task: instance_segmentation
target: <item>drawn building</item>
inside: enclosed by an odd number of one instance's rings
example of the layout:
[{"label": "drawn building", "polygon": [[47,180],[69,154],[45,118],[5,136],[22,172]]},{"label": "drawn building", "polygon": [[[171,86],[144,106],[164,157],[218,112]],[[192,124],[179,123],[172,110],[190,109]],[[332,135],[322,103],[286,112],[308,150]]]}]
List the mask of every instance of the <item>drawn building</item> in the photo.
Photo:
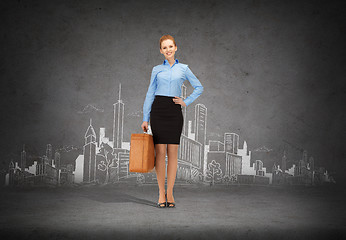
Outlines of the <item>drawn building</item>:
[{"label": "drawn building", "polygon": [[178,161],[177,174],[176,179],[179,180],[190,180],[192,175],[194,171],[201,171],[202,169],[202,144],[199,142],[189,138],[185,135],[181,135],[180,142],[180,144],[178,148]]},{"label": "drawn building", "polygon": [[26,167],[26,157],[25,144],[23,144],[23,149],[21,153],[21,171],[24,172]]},{"label": "drawn building", "polygon": [[34,184],[51,185],[56,185],[58,184],[59,176],[59,170],[50,164],[51,161],[49,161],[47,156],[43,155],[45,156],[41,157],[41,163],[36,164],[36,172],[34,180]]},{"label": "drawn building", "polygon": [[241,174],[242,168],[242,160],[241,156],[238,156],[238,155],[226,152],[225,161],[226,159],[225,170],[225,176],[231,177],[232,176],[236,176],[240,174]]},{"label": "drawn building", "polygon": [[203,164],[201,167],[201,171],[205,176],[206,168],[206,162],[204,158],[205,147],[206,143],[206,138],[207,130],[206,132],[207,120],[207,108],[202,104],[199,103],[195,105],[195,125],[194,129],[195,139],[197,142],[201,143],[201,162],[202,160]]},{"label": "drawn building", "polygon": [[9,177],[7,182],[8,183],[6,184],[11,186],[15,184],[15,166],[13,161],[11,161],[9,165]]},{"label": "drawn building", "polygon": [[[251,161],[252,153],[248,149],[247,143],[248,142],[244,141],[242,149],[237,148],[238,155],[242,157],[242,173],[237,176],[237,182],[241,184],[270,184],[272,180],[272,174],[268,173],[261,160],[256,160],[252,166],[251,165]],[[237,136],[233,137],[229,136],[230,142],[236,142],[232,144],[229,144],[231,149],[232,149],[231,145],[237,145]]]},{"label": "drawn building", "polygon": [[238,153],[239,143],[239,135],[235,133],[225,133],[224,136],[224,141],[225,151],[231,153],[236,154]]},{"label": "drawn building", "polygon": [[247,143],[248,142],[244,141],[242,149],[238,149],[238,155],[242,157],[242,173],[240,174],[247,175],[255,175],[255,171],[254,170],[252,166],[251,168],[251,151],[248,151]]},{"label": "drawn building", "polygon": [[265,172],[263,170],[263,162],[260,160],[256,160],[254,166],[255,171],[255,175],[260,176],[264,176],[265,174]]},{"label": "drawn building", "polygon": [[54,164],[57,169],[60,169],[61,167],[61,159],[60,159],[61,157],[59,151],[56,151],[54,155]]},{"label": "drawn building", "polygon": [[292,168],[291,168],[286,171],[287,161],[286,151],[284,151],[283,154],[281,161],[281,168],[279,164],[278,167],[274,162],[274,164],[272,168],[272,184],[277,185],[290,184],[291,182],[290,178],[293,176],[293,173],[295,166],[294,164]]},{"label": "drawn building", "polygon": [[123,179],[125,179],[129,177],[129,151],[123,150],[123,152],[118,152],[118,158],[117,156],[119,169],[117,176],[118,174],[118,180]]},{"label": "drawn building", "polygon": [[116,149],[121,149],[122,147],[123,137],[123,133],[124,113],[124,104],[121,99],[121,84],[119,84],[119,98],[117,102],[113,104],[114,108],[113,130],[113,148]]},{"label": "drawn building", "polygon": [[85,134],[85,143],[83,147],[84,162],[83,167],[83,182],[92,182],[96,181],[96,146],[97,148],[96,139],[96,134],[92,125],[92,122],[90,118],[90,123],[88,128]]},{"label": "drawn building", "polygon": [[[313,179],[314,181],[314,171],[311,167],[308,161],[308,154],[306,150],[303,150],[302,157],[298,162],[298,163],[294,170],[294,176],[290,178],[289,177],[290,184],[295,185],[310,185],[314,184]],[[314,163],[311,164],[314,166]],[[313,157],[312,160],[313,162]]]},{"label": "drawn building", "polygon": [[5,180],[5,185],[11,186],[22,185],[58,185],[58,177],[59,171],[54,167],[50,165],[47,156],[40,157],[40,162],[36,161],[32,165],[27,168],[23,167],[25,162],[26,154],[24,148],[21,153],[21,157],[20,166],[15,162],[11,161],[9,165],[9,171],[7,175],[6,173]]},{"label": "drawn building", "polygon": [[[234,144],[234,138],[238,137],[238,143],[239,141],[239,135],[232,133],[225,133],[224,139],[224,143],[217,141],[209,141],[209,150],[207,154],[207,165],[209,165],[213,162],[218,163],[222,172],[220,177],[224,178],[226,177],[230,178],[234,178],[242,173],[242,156],[235,154],[238,153],[238,144]],[[206,179],[205,177],[205,181],[209,181]]]},{"label": "drawn building", "polygon": [[47,144],[46,149],[47,162],[51,165],[53,166],[53,162],[52,159],[53,161],[52,154],[52,146],[51,144]]},{"label": "drawn building", "polygon": [[60,183],[61,185],[65,185],[72,184],[74,181],[73,165],[72,164],[69,164],[61,166],[60,179]]},{"label": "drawn building", "polygon": [[221,141],[209,140],[209,151],[224,151],[224,143],[220,142]]}]

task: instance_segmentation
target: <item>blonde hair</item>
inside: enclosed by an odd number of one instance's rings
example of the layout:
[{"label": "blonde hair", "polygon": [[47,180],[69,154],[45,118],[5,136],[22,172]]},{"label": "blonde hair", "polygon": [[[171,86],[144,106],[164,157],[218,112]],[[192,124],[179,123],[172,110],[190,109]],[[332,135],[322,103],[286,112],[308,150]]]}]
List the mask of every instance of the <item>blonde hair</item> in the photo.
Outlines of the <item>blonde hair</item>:
[{"label": "blonde hair", "polygon": [[163,35],[160,39],[159,44],[160,42],[160,48],[161,50],[161,45],[163,41],[168,39],[172,40],[175,46],[176,46],[176,43],[174,38],[170,35]]}]

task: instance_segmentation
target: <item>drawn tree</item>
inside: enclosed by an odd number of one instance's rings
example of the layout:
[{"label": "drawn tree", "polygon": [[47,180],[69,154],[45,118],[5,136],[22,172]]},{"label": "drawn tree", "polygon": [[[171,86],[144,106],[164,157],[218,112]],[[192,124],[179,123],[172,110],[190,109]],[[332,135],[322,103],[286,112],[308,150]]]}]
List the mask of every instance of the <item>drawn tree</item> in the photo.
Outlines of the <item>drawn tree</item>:
[{"label": "drawn tree", "polygon": [[206,175],[207,179],[211,181],[211,185],[214,185],[216,181],[217,182],[221,181],[222,177],[222,171],[220,167],[220,164],[218,163],[214,160],[212,160],[207,166]]},{"label": "drawn tree", "polygon": [[108,184],[109,183],[110,169],[115,168],[117,168],[118,167],[113,165],[116,164],[116,161],[112,161],[116,159],[116,155],[113,155],[112,152],[113,151],[112,147],[105,143],[102,143],[100,147],[100,149],[97,155],[102,158],[102,159],[98,165],[98,170],[106,172],[106,176],[105,179],[104,184]]}]

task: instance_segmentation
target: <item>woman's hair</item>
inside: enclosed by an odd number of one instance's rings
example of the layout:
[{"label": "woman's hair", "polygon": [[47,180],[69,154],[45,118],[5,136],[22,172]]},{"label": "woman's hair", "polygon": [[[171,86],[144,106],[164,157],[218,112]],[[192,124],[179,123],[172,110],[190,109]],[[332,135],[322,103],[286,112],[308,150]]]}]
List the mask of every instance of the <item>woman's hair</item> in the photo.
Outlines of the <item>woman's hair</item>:
[{"label": "woman's hair", "polygon": [[160,39],[160,50],[161,48],[161,43],[165,40],[169,39],[173,41],[173,42],[176,47],[176,43],[174,39],[171,35],[163,35]]}]

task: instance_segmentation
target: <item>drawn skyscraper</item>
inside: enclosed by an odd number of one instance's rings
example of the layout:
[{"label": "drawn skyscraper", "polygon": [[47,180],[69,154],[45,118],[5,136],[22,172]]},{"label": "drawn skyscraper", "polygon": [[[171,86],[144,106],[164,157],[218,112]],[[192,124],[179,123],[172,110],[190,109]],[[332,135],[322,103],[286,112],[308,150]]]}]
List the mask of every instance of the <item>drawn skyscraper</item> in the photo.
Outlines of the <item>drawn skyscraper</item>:
[{"label": "drawn skyscraper", "polygon": [[[182,107],[182,112],[184,121],[183,124],[182,135],[183,133],[186,137],[188,135],[187,131],[188,129],[187,122],[186,107]],[[186,95],[186,87],[183,83],[181,87],[182,93],[181,97],[184,101],[185,100],[187,96]]]},{"label": "drawn skyscraper", "polygon": [[195,141],[201,143],[201,158],[202,164],[201,162],[202,169],[201,169],[205,177],[207,167],[206,163],[205,154],[206,134],[207,114],[207,108],[202,104],[199,103],[195,105],[195,131]]},{"label": "drawn skyscraper", "polygon": [[23,151],[21,153],[21,171],[24,173],[26,165],[26,155],[25,148],[25,144],[23,144]]},{"label": "drawn skyscraper", "polygon": [[265,173],[263,169],[263,162],[260,160],[256,160],[254,164],[254,168],[256,172],[256,175],[260,176],[264,176],[264,172]]},{"label": "drawn skyscraper", "polygon": [[203,147],[206,143],[206,133],[207,115],[207,109],[205,106],[205,105],[198,103],[195,107],[195,140],[201,143],[202,143]]},{"label": "drawn skyscraper", "polygon": [[304,150],[302,155],[302,159],[298,162],[298,167],[296,171],[295,169],[295,174],[299,175],[303,174],[306,168],[308,161],[308,155],[306,150]]},{"label": "drawn skyscraper", "polygon": [[306,150],[304,150],[303,153],[302,160],[305,165],[307,164],[308,160],[308,155]]},{"label": "drawn skyscraper", "polygon": [[47,144],[46,150],[46,154],[48,162],[50,165],[53,165],[52,160],[52,146],[51,144]]},{"label": "drawn skyscraper", "polygon": [[100,145],[104,142],[106,131],[106,129],[104,128],[100,128],[99,135],[99,137],[98,146],[102,146]]},{"label": "drawn skyscraper", "polygon": [[239,135],[235,133],[225,133],[224,136],[224,141],[225,151],[231,153],[236,154],[238,153],[239,143]]},{"label": "drawn skyscraper", "polygon": [[56,169],[60,169],[61,167],[60,153],[57,151],[55,152],[54,161],[55,167]]},{"label": "drawn skyscraper", "polygon": [[14,179],[15,165],[13,161],[12,159],[9,165],[9,174],[8,185],[13,185],[14,183]]},{"label": "drawn skyscraper", "polygon": [[95,181],[96,177],[96,145],[97,147],[96,139],[96,135],[93,127],[92,126],[92,122],[90,118],[90,124],[86,132],[85,137],[85,144],[83,148],[84,161],[83,180],[85,182],[90,182]]},{"label": "drawn skyscraper", "polygon": [[241,156],[242,160],[242,173],[240,174],[247,175],[252,175],[256,174],[254,172],[253,166],[251,166],[251,151],[248,151],[248,148],[247,143],[248,142],[244,141],[242,149],[238,149],[238,151],[237,155]]},{"label": "drawn skyscraper", "polygon": [[123,130],[124,110],[124,104],[121,99],[121,84],[119,84],[119,98],[117,102],[117,103],[112,104],[114,105],[114,111],[113,130],[113,148],[117,148],[120,149],[122,148],[123,136]]}]

